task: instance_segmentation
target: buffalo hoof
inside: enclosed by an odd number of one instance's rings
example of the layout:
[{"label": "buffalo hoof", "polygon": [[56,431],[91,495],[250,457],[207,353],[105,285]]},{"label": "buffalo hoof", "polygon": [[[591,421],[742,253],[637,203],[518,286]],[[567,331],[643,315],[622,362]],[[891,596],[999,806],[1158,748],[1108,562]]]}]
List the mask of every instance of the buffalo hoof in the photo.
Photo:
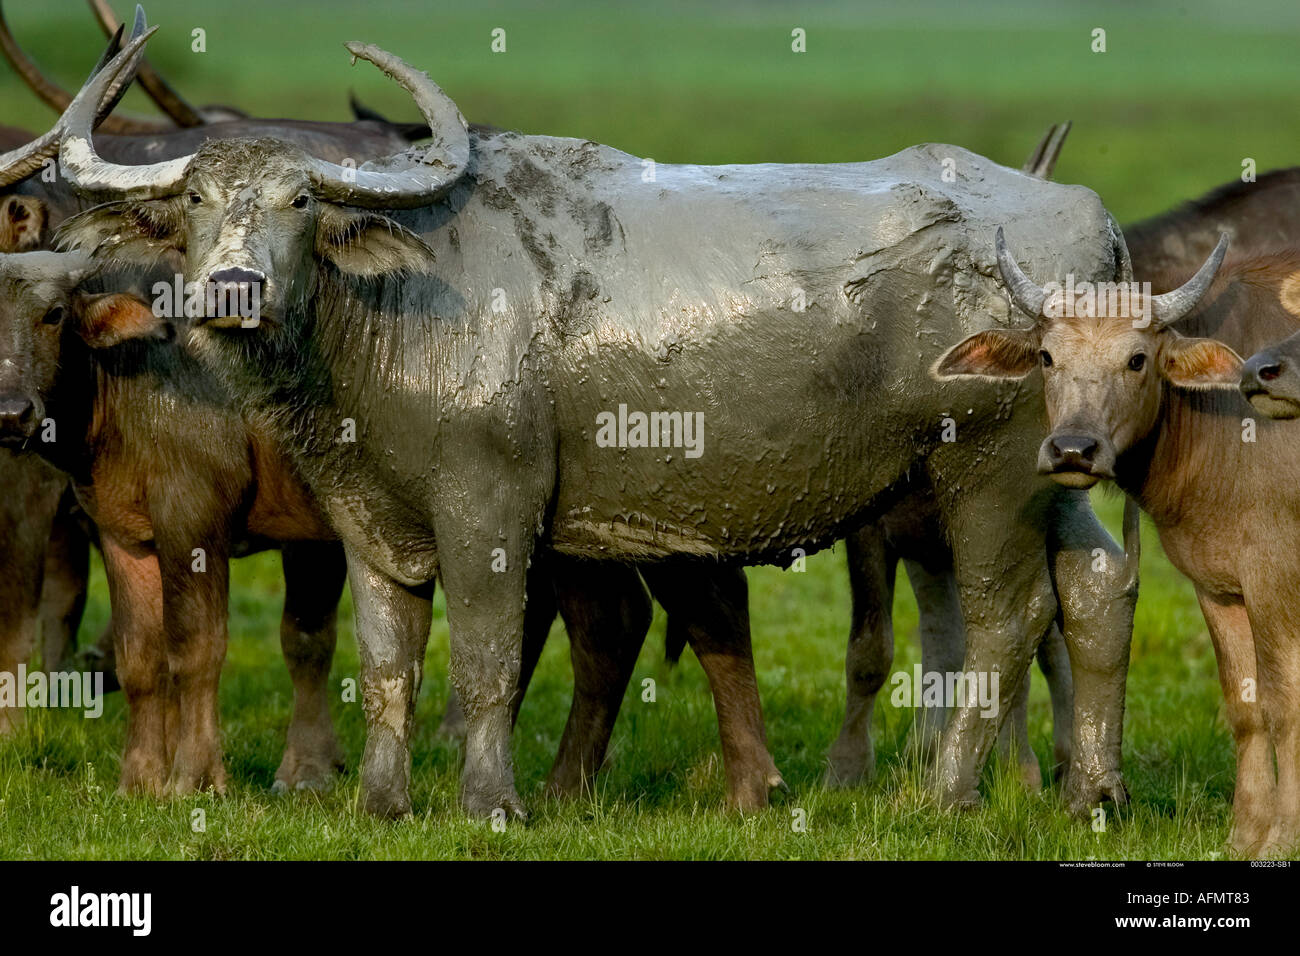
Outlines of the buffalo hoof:
[{"label": "buffalo hoof", "polygon": [[1300,828],[1293,822],[1276,821],[1269,829],[1258,850],[1258,857],[1262,859],[1289,859],[1293,858],[1300,842]]},{"label": "buffalo hoof", "polygon": [[765,809],[770,805],[772,793],[788,794],[791,790],[773,764],[766,768],[750,773],[745,773],[737,779],[728,780],[727,808],[743,812],[751,812]]},{"label": "buffalo hoof", "polygon": [[167,775],[163,766],[159,763],[127,756],[123,761],[117,793],[122,796],[139,796],[148,797],[156,800],[164,797],[167,790]]},{"label": "buffalo hoof", "polygon": [[943,810],[966,811],[979,809],[982,804],[982,799],[976,787],[957,786],[940,787],[937,793],[939,805]]},{"label": "buffalo hoof", "polygon": [[412,806],[408,792],[404,788],[399,792],[367,789],[363,789],[361,800],[361,809],[367,814],[382,820],[399,820],[412,816]]},{"label": "buffalo hoof", "polygon": [[1020,782],[1025,789],[1030,792],[1040,792],[1043,787],[1043,780],[1041,770],[1037,760],[1017,764],[1017,775]]},{"label": "buffalo hoof", "polygon": [[558,760],[548,777],[545,790],[547,796],[563,800],[575,799],[592,793],[595,774],[588,769],[578,766],[575,770],[572,763]]},{"label": "buffalo hoof", "polygon": [[472,793],[463,791],[460,800],[463,809],[472,816],[487,818],[495,820],[504,818],[505,822],[527,823],[528,813],[519,796],[512,790],[504,794],[499,794],[494,797],[480,793]]},{"label": "buffalo hoof", "polygon": [[1231,855],[1240,859],[1254,859],[1263,857],[1269,848],[1271,830],[1268,819],[1257,817],[1248,817],[1244,819],[1235,819],[1226,846]]},{"label": "buffalo hoof", "polygon": [[223,797],[226,792],[226,778],[224,769],[218,760],[217,764],[199,768],[174,768],[166,786],[165,795],[172,797],[183,797],[210,790]]},{"label": "buffalo hoof", "polygon": [[868,744],[865,748],[855,744],[841,744],[837,741],[829,753],[829,765],[824,779],[825,785],[829,788],[849,788],[872,783],[875,776],[875,757],[873,748]]},{"label": "buffalo hoof", "polygon": [[335,766],[330,766],[309,770],[300,769],[294,775],[281,776],[279,772],[270,789],[273,794],[281,795],[293,792],[312,792],[323,793],[331,790],[343,768]]},{"label": "buffalo hoof", "polygon": [[331,788],[345,767],[342,751],[332,734],[309,747],[290,746],[286,748],[282,762],[276,773],[272,789],[273,793],[281,794],[296,791],[325,791]]},{"label": "buffalo hoof", "polygon": [[1066,777],[1064,800],[1069,815],[1082,819],[1091,818],[1092,808],[1109,801],[1118,807],[1128,804],[1129,795],[1121,773],[1117,770],[1107,771],[1095,780],[1090,779],[1081,771],[1073,767]]}]

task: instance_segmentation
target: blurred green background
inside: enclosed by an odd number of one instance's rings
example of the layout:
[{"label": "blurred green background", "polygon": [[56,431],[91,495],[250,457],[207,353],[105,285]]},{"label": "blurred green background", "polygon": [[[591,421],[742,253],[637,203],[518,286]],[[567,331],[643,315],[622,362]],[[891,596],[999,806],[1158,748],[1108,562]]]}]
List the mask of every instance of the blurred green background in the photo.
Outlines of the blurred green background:
[{"label": "blurred green background", "polygon": [[[928,140],[954,143],[1017,167],[1052,121],[1075,122],[1055,176],[1094,188],[1123,224],[1153,214],[1238,176],[1247,156],[1263,171],[1300,159],[1300,124],[1292,119],[1300,83],[1300,6],[1294,0],[1058,3],[940,0],[903,3],[653,2],[282,2],[171,0],[147,5],[150,20],[164,27],[148,46],[151,59],[194,104],[227,103],[260,115],[346,120],[348,90],[392,118],[416,118],[409,99],[369,66],[349,67],[344,40],[372,41],[430,72],[470,119],[525,131],[590,138],[657,161],[864,161]],[[786,807],[742,821],[720,810],[723,782],[707,684],[693,659],[671,674],[662,664],[663,617],[659,614],[628,694],[598,799],[569,807],[543,803],[539,788],[562,732],[571,683],[565,643],[558,627],[522,712],[517,748],[521,792],[537,811],[532,826],[498,834],[454,809],[457,750],[433,737],[446,693],[446,627],[440,611],[432,636],[415,746],[415,822],[397,828],[375,824],[352,811],[363,726],[358,704],[335,708],[352,769],[346,781],[326,798],[269,796],[291,698],[276,639],[280,581],[274,554],[238,562],[233,582],[231,648],[221,697],[232,794],[222,802],[203,796],[163,806],[111,798],[124,723],[120,700],[96,723],[59,713],[37,714],[17,740],[0,745],[0,856],[325,857],[483,857],[1201,858],[1218,855],[1230,821],[1233,763],[1210,644],[1188,584],[1167,564],[1148,526],[1126,724],[1125,769],[1135,800],[1100,833],[1062,817],[1053,792],[1025,794],[995,766],[988,771],[985,811],[956,817],[930,808],[903,747],[912,712],[877,707],[879,783],[843,793],[821,790],[820,778],[843,711],[843,652],[850,612],[841,550],[813,557],[805,575],[760,568],[750,573],[755,649],[772,750],[793,791]],[[81,2],[4,4],[14,35],[51,76],[75,89],[97,57],[103,39]],[[54,118],[10,73],[0,70],[0,121],[43,131]],[[916,661],[916,606],[903,582],[896,605],[899,670]],[[1050,722],[1041,678],[1034,676],[1031,734],[1044,766],[1050,756]],[[347,601],[334,682],[357,673]],[[82,640],[98,632],[109,612],[99,569]],[[638,682],[647,675],[661,681],[656,704],[641,703]],[[208,807],[208,830],[192,833],[189,807]],[[1098,494],[1099,509],[1115,529],[1120,502]],[[152,106],[134,91],[121,110],[151,116]],[[791,806],[810,811],[807,832],[790,830]],[[791,52],[794,28],[806,30],[807,53]],[[206,30],[206,53],[190,51],[194,28]],[[506,30],[506,53],[490,50],[495,28]],[[1091,52],[1095,28],[1106,30],[1106,53]]]},{"label": "blurred green background", "polygon": [[[588,138],[668,162],[855,161],[883,156],[919,142],[951,142],[1007,163],[1020,163],[1048,123],[1069,118],[1076,123],[1057,178],[1092,186],[1123,223],[1155,213],[1239,174],[1243,157],[1253,157],[1261,170],[1291,164],[1300,152],[1300,125],[1291,121],[1300,84],[1300,4],[1285,0],[1222,4],[1213,0],[1068,2],[929,0],[905,3],[657,2],[290,2],[167,0],[146,5],[151,22],[163,27],[148,46],[151,60],[195,103],[228,103],[261,115],[345,120],[349,88],[388,114],[416,118],[410,100],[369,66],[350,67],[341,43],[352,38],[373,42],[424,68],[457,102],[468,119],[518,130]],[[11,2],[4,5],[14,33],[26,50],[67,87],[76,88],[96,59],[103,38],[78,0]],[[5,71],[0,77],[5,122],[44,129],[53,117]],[[136,91],[120,109],[148,116],[152,106]],[[206,30],[207,53],[191,53],[191,30]],[[791,53],[791,30],[807,32],[807,53]],[[506,53],[491,52],[491,30],[506,30]],[[1091,53],[1093,29],[1106,29],[1106,53]],[[129,17],[134,5],[116,0],[118,16]]]}]

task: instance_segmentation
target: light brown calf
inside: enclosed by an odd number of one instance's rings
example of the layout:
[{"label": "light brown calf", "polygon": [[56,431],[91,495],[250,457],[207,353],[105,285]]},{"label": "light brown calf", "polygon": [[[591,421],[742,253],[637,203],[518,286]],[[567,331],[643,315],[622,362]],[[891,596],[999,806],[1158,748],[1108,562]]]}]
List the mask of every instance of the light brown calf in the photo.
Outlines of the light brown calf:
[{"label": "light brown calf", "polygon": [[[1083,488],[1108,478],[1134,497],[1154,521],[1169,559],[1193,581],[1214,645],[1238,762],[1231,848],[1240,853],[1264,856],[1293,852],[1300,837],[1300,562],[1300,433],[1295,425],[1258,417],[1236,389],[1243,355],[1294,332],[1297,318],[1282,307],[1281,291],[1300,276],[1300,254],[1289,251],[1232,260],[1215,281],[1226,247],[1226,236],[1199,272],[1175,292],[1113,303],[1098,295],[1091,309],[1084,298],[1040,287],[1023,274],[998,234],[999,265],[1017,306],[1036,320],[1032,329],[980,331],[952,348],[933,367],[936,378],[975,377],[1012,380],[1041,374],[1051,431],[1040,449],[1039,468],[1064,485]],[[1147,276],[1156,287],[1170,288],[1169,276]]]}]

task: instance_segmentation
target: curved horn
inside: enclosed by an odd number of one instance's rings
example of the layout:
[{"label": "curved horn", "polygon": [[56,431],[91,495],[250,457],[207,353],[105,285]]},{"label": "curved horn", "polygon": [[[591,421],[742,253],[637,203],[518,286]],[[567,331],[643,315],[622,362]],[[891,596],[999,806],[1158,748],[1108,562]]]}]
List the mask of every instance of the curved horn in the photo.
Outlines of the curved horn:
[{"label": "curved horn", "polygon": [[1195,307],[1211,286],[1225,256],[1229,243],[1229,235],[1222,232],[1219,241],[1210,256],[1191,279],[1173,291],[1151,297],[1152,320],[1157,327],[1163,327],[1179,321]]},{"label": "curved horn", "polygon": [[373,208],[407,208],[429,204],[453,185],[468,164],[469,145],[467,124],[452,100],[424,73],[415,69],[396,56],[370,44],[351,42],[344,45],[354,57],[367,60],[382,70],[411,94],[430,128],[435,142],[429,147],[400,154],[355,170],[315,158],[308,158],[307,171],[320,198],[337,203]]},{"label": "curved horn", "polygon": [[[44,76],[36,65],[26,55],[13,37],[0,6],[0,50],[19,75],[33,91],[40,100],[53,109],[61,113],[66,111],[73,98],[67,91]],[[128,135],[158,132],[158,125],[114,116],[107,116],[101,123],[101,128],[104,132],[122,135]]]},{"label": "curved horn", "polygon": [[1047,292],[1029,279],[1009,252],[1004,237],[1002,228],[998,227],[995,239],[995,244],[999,269],[1016,306],[1037,321],[1041,318],[1043,306],[1047,297]]},{"label": "curved horn", "polygon": [[[185,128],[205,125],[206,121],[201,114],[187,103],[184,99],[146,60],[141,60],[136,79],[157,106],[178,126]],[[106,0],[88,0],[91,9],[106,35],[111,35],[119,26],[116,16]]]},{"label": "curved horn", "polygon": [[[65,111],[51,130],[37,139],[17,149],[0,155],[0,189],[22,181],[40,170],[46,160],[57,155],[68,126],[69,113]],[[96,121],[112,109],[124,93],[129,84],[130,72],[124,81],[110,79],[98,84],[89,80],[69,106],[85,104],[89,112],[89,103],[97,101]],[[145,31],[143,17],[139,16],[135,26],[136,38],[143,39],[154,31]],[[106,71],[97,68],[97,73],[92,76],[111,76]],[[92,99],[92,86],[101,91],[99,96]],[[115,40],[108,49],[112,51],[117,45]]]},{"label": "curved horn", "polygon": [[1115,245],[1115,252],[1118,256],[1118,273],[1117,280],[1123,282],[1132,282],[1134,277],[1131,256],[1120,226],[1111,214],[1106,212],[1107,219]]},{"label": "curved horn", "polygon": [[130,83],[145,42],[157,27],[134,40],[79,93],[62,120],[65,130],[59,150],[60,173],[77,191],[90,196],[106,194],[120,200],[157,198],[173,194],[179,189],[193,154],[162,162],[144,165],[120,165],[103,161],[95,151],[92,139],[92,106],[114,82]]}]

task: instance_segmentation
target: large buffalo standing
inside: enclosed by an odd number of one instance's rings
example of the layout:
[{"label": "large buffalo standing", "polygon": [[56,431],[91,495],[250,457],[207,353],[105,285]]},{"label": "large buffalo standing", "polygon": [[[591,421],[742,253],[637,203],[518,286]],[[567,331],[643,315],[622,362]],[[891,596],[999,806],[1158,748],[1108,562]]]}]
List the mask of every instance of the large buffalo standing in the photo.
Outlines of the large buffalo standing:
[{"label": "large buffalo standing", "polygon": [[[1091,191],[1043,183],[951,146],[922,146],[878,162],[832,166],[657,166],[594,143],[545,137],[470,134],[454,105],[424,76],[385,52],[353,43],[350,51],[379,65],[412,91],[434,130],[434,145],[353,172],[269,139],[206,144],[193,156],[144,167],[115,167],[94,153],[85,103],[70,120],[60,159],[64,174],[83,192],[116,200],[67,224],[67,241],[119,259],[182,249],[191,281],[257,286],[263,310],[253,330],[233,316],[206,315],[195,332],[197,348],[287,450],[346,546],[361,638],[368,733],[363,769],[364,805],[382,815],[409,810],[407,746],[435,575],[444,580],[452,638],[452,677],[466,709],[468,733],[462,800],[472,811],[521,813],[509,756],[510,702],[519,666],[527,568],[537,545],[593,561],[786,562],[795,548],[820,548],[919,486],[931,488],[952,546],[968,635],[966,669],[978,678],[1025,673],[1034,645],[1057,612],[1044,534],[1063,492],[1034,474],[1028,437],[1042,410],[1032,389],[936,388],[925,371],[947,338],[1008,313],[986,243],[992,222],[1015,222],[1039,268],[1113,279],[1120,265],[1118,232]],[[1067,619],[1086,786],[1113,786],[1128,632],[1087,644]],[[970,698],[956,708],[939,749],[937,780],[947,802],[970,802],[999,721]],[[1095,538],[1063,545],[1057,558],[1084,574]],[[661,413],[672,424],[653,445],[632,413]],[[1005,712],[1019,682],[1003,681],[994,713]]]}]

